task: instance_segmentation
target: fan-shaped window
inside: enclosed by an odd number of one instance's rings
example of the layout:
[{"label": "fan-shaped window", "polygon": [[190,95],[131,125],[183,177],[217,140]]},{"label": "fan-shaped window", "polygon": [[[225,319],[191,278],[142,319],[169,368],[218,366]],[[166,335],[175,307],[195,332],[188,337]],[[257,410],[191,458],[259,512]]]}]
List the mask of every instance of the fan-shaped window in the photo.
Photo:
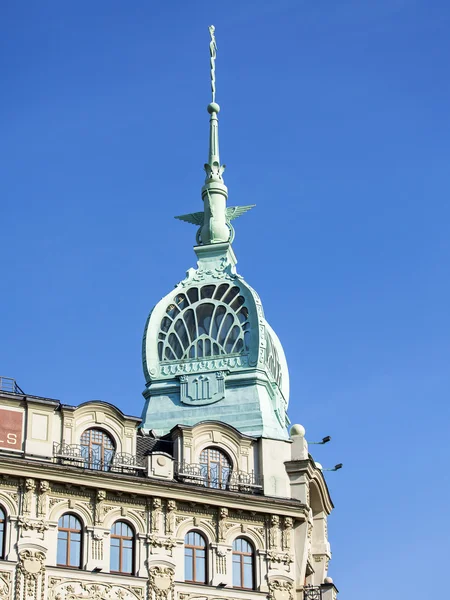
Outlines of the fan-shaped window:
[{"label": "fan-shaped window", "polygon": [[85,468],[108,471],[115,452],[115,446],[111,437],[106,433],[99,429],[87,429],[82,435],[80,439],[81,450],[81,454],[85,461]]},{"label": "fan-shaped window", "polygon": [[119,521],[113,524],[111,531],[110,554],[110,571],[120,573],[131,574],[133,570],[134,542],[134,533],[130,526],[124,522]]},{"label": "fan-shaped window", "polygon": [[254,548],[245,538],[236,538],[233,543],[233,587],[248,589],[254,589]]},{"label": "fan-shaped window", "polygon": [[212,284],[191,288],[184,294],[179,294],[174,298],[174,302],[167,307],[166,314],[161,322],[158,338],[158,353],[160,361],[170,361],[191,358],[201,358],[246,352],[249,347],[249,335],[248,310],[245,306],[245,299],[240,294],[239,287],[223,283],[217,286]]},{"label": "fan-shaped window", "polygon": [[81,568],[82,531],[82,525],[79,519],[72,514],[64,514],[58,521],[57,559],[58,566]]},{"label": "fan-shaped window", "polygon": [[230,479],[232,467],[228,457],[222,452],[216,448],[209,447],[203,450],[200,455],[200,461],[201,473],[204,479],[205,486],[218,489],[226,489]]},{"label": "fan-shaped window", "polygon": [[4,559],[5,555],[5,549],[6,529],[6,515],[1,506],[0,508],[0,559]]},{"label": "fan-shaped window", "polygon": [[185,581],[195,583],[206,584],[206,542],[203,536],[194,531],[189,531],[185,537]]}]

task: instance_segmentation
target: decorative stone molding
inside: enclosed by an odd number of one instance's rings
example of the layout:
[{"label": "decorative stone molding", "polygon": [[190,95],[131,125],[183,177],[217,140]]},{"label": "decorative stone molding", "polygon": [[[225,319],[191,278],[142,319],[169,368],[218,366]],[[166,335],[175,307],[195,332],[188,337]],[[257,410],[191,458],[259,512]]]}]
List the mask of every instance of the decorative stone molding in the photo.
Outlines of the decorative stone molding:
[{"label": "decorative stone molding", "polygon": [[9,572],[0,572],[0,600],[11,600],[12,596],[12,574]]},{"label": "decorative stone molding", "polygon": [[162,502],[160,498],[153,498],[152,506],[151,521],[151,529],[152,533],[160,533],[160,528],[162,509]]},{"label": "decorative stone molding", "polygon": [[99,582],[90,582],[56,578],[53,577],[49,579],[48,590],[48,600],[126,600],[144,600],[144,588],[137,586],[129,586],[118,584],[110,584]]},{"label": "decorative stone molding", "polygon": [[167,504],[166,521],[166,533],[170,535],[174,533],[176,525],[176,512],[177,505],[175,500],[168,500]]},{"label": "decorative stone molding", "polygon": [[41,480],[39,483],[38,509],[38,516],[42,517],[46,515],[47,509],[47,503],[48,493],[51,491],[50,484],[47,480]]},{"label": "decorative stone molding", "polygon": [[293,588],[293,584],[291,581],[280,579],[269,579],[268,583],[269,591],[269,600],[294,600]]},{"label": "decorative stone molding", "polygon": [[174,571],[171,567],[159,566],[150,567],[149,574],[149,598],[153,598],[153,593],[156,600],[167,600],[171,597],[173,597],[174,583]]},{"label": "decorative stone molding", "polygon": [[249,365],[248,356],[244,354],[239,356],[222,357],[218,358],[212,358],[197,360],[192,359],[188,362],[182,361],[165,364],[161,364],[160,371],[160,376],[171,376],[209,371],[216,371],[226,369],[233,370],[248,367]]},{"label": "decorative stone molding", "polygon": [[19,552],[19,560],[16,569],[15,596],[16,600],[45,600],[45,587],[44,583],[45,567],[45,555],[42,551],[31,549],[25,549]]},{"label": "decorative stone molding", "polygon": [[94,517],[94,524],[101,524],[105,515],[104,504],[107,495],[105,490],[97,490]]},{"label": "decorative stone molding", "polygon": [[31,478],[27,478],[24,483],[23,494],[23,501],[22,512],[26,515],[30,515],[32,511],[32,504],[36,487],[35,480]]},{"label": "decorative stone molding", "polygon": [[269,548],[273,549],[277,549],[279,545],[279,529],[280,517],[276,515],[272,515],[270,518],[269,541]]},{"label": "decorative stone molding", "polygon": [[146,538],[149,545],[154,548],[163,548],[167,550],[172,555],[172,550],[177,544],[176,540],[171,537],[167,538],[163,537],[159,537],[153,534],[151,534]]},{"label": "decorative stone molding", "polygon": [[284,528],[282,532],[282,549],[285,550],[290,550],[291,544],[291,534],[293,527],[293,519],[290,517],[285,517],[284,520]]},{"label": "decorative stone molding", "polygon": [[224,507],[223,507],[219,510],[218,533],[218,541],[221,542],[225,541],[226,534],[228,527],[227,528],[228,522],[227,524],[226,520],[228,517],[228,509]]},{"label": "decorative stone molding", "polygon": [[269,550],[266,555],[269,562],[270,568],[274,568],[278,565],[283,564],[289,572],[290,570],[290,566],[294,561],[293,556],[289,553],[280,553]]},{"label": "decorative stone molding", "polygon": [[49,524],[42,519],[38,521],[29,519],[29,518],[19,516],[17,522],[19,527],[26,531],[35,531],[42,534],[49,529]]}]

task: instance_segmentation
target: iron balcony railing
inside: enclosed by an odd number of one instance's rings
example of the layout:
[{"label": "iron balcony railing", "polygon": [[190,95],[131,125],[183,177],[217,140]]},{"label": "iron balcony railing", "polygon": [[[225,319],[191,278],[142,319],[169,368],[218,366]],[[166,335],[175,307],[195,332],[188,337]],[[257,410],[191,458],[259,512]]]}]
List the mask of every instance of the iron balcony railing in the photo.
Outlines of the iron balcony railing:
[{"label": "iron balcony railing", "polygon": [[223,468],[219,471],[218,469],[208,465],[183,462],[175,462],[175,477],[181,482],[210,488],[227,490],[237,492],[253,494],[263,494],[263,481],[262,477],[256,476],[254,472],[234,471]]},{"label": "iron balcony railing", "polygon": [[17,384],[15,379],[3,376],[0,376],[0,391],[16,394],[25,395],[22,389]]},{"label": "iron balcony railing", "polygon": [[88,447],[77,444],[58,443],[54,442],[53,447],[53,457],[61,464],[71,465],[91,470],[115,472],[138,475],[144,472],[146,469],[137,457],[127,453],[119,453],[111,452],[109,456],[101,456],[96,452],[88,449]]},{"label": "iron balcony railing", "polygon": [[305,586],[303,589],[303,600],[322,600],[322,591],[320,587],[318,586]]}]

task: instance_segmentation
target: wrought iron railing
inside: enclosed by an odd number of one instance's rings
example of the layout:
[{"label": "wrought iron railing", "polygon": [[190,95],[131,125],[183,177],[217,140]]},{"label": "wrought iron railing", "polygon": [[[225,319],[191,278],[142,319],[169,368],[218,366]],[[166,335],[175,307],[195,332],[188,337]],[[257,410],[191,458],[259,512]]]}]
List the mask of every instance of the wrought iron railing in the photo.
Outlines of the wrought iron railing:
[{"label": "wrought iron railing", "polygon": [[320,587],[318,586],[305,586],[303,589],[303,600],[322,600],[322,592]]},{"label": "wrought iron railing", "polygon": [[55,443],[53,445],[53,456],[58,462],[86,469],[101,471],[118,472],[130,474],[140,474],[147,469],[136,456],[126,453],[113,453],[108,457],[102,457],[85,446],[79,444]]},{"label": "wrought iron railing", "polygon": [[219,472],[210,468],[205,464],[199,464],[184,462],[175,462],[175,478],[182,482],[209,488],[226,490],[244,493],[255,494],[263,493],[263,479],[253,472],[235,471],[228,469],[224,469]]},{"label": "wrought iron railing", "polygon": [[25,395],[22,389],[17,384],[15,379],[3,376],[0,376],[0,391],[17,394]]}]

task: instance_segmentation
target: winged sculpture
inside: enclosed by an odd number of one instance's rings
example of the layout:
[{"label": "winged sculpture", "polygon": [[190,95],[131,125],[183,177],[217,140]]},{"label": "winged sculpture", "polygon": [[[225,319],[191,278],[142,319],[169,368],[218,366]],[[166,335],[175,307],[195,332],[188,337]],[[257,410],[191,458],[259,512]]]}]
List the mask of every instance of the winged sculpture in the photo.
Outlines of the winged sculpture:
[{"label": "winged sculpture", "polygon": [[[229,222],[239,217],[246,212],[252,209],[256,205],[251,205],[244,206],[226,207],[226,220]],[[179,216],[176,216],[175,218],[198,226],[202,226],[204,221],[204,212],[202,211]]]}]

